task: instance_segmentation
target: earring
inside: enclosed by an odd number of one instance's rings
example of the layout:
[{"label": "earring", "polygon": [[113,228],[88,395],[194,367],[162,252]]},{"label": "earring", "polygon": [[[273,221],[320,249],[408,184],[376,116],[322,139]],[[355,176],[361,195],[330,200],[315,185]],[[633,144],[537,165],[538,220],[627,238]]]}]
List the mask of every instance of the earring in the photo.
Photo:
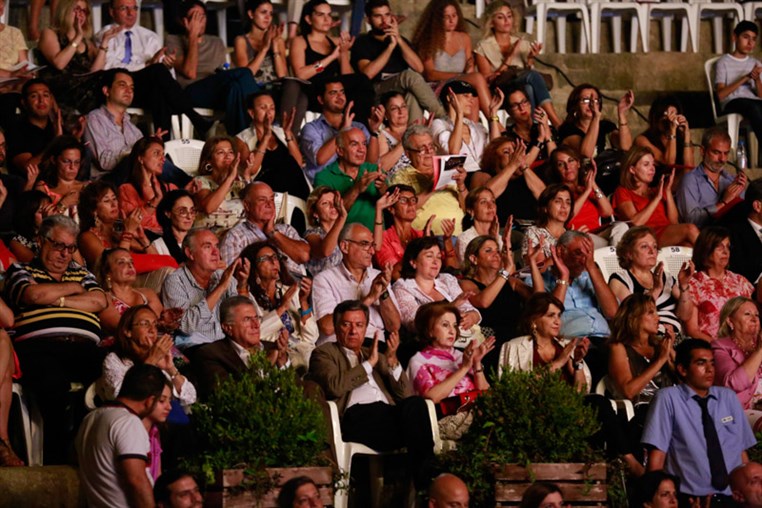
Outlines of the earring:
[{"label": "earring", "polygon": [[531,335],[534,337],[536,337],[537,333],[537,327],[536,323],[532,323],[531,328]]},{"label": "earring", "polygon": [[213,169],[211,164],[210,163],[206,163],[204,166],[204,168],[207,173],[211,173]]}]

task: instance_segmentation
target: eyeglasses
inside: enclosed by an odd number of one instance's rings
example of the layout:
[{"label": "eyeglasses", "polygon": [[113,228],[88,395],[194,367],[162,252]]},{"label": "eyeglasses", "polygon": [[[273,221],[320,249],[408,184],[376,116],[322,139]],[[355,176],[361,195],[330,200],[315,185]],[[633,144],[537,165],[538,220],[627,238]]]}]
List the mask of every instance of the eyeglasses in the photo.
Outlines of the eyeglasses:
[{"label": "eyeglasses", "polygon": [[71,244],[71,245],[60,242],[55,241],[50,238],[46,237],[45,240],[49,242],[53,250],[57,252],[62,252],[67,251],[70,255],[77,251],[78,246],[75,244]]},{"label": "eyeglasses", "polygon": [[149,329],[158,329],[158,321],[140,320],[140,321],[134,322],[132,326],[133,327]]},{"label": "eyeglasses", "polygon": [[590,103],[598,104],[601,102],[600,99],[596,98],[587,97],[580,99],[580,102],[584,104],[592,104]]},{"label": "eyeglasses", "polygon": [[173,209],[172,212],[178,215],[185,217],[196,216],[197,212],[196,208],[191,207],[191,208],[184,207],[176,209]]},{"label": "eyeglasses", "polygon": [[255,259],[255,264],[258,264],[264,262],[274,262],[272,263],[279,261],[279,257],[276,253],[271,255],[266,255],[260,256]]},{"label": "eyeglasses", "polygon": [[432,144],[426,144],[417,149],[413,148],[411,148],[407,149],[411,152],[416,153],[435,153],[436,149],[434,145]]},{"label": "eyeglasses", "polygon": [[374,242],[370,241],[357,241],[349,239],[345,239],[345,241],[358,245],[360,249],[364,250],[365,251],[369,251],[374,246]]},{"label": "eyeglasses", "polygon": [[82,8],[78,6],[75,6],[72,10],[76,13],[81,12],[87,14],[89,14],[90,10],[86,8]]},{"label": "eyeglasses", "polygon": [[523,99],[522,101],[515,103],[513,103],[509,104],[509,109],[514,110],[518,109],[522,109],[530,104],[528,100],[527,99]]},{"label": "eyeglasses", "polygon": [[418,202],[418,198],[414,196],[412,197],[400,197],[398,200],[399,203],[404,204],[417,204]]}]

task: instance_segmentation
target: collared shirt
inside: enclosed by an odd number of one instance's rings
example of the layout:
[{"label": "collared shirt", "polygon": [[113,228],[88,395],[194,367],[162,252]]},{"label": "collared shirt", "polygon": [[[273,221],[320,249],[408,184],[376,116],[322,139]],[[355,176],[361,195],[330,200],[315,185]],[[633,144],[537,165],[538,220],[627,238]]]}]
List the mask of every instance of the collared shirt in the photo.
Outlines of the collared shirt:
[{"label": "collared shirt", "polygon": [[[315,317],[318,321],[325,316],[332,314],[338,304],[346,300],[363,299],[370,291],[372,283],[380,271],[371,267],[367,267],[360,282],[353,276],[342,262],[337,266],[321,272],[315,276],[312,289]],[[369,308],[369,320],[366,332],[366,337],[374,337],[377,330],[384,331],[384,323],[380,313],[380,301],[376,300]],[[336,342],[335,335],[325,335],[321,333],[317,345],[329,342]],[[389,296],[396,307],[399,308],[397,300],[390,289]],[[381,340],[385,340],[382,336]]]},{"label": "collared shirt", "polygon": [[[375,259],[378,266],[383,266],[389,263],[396,264],[402,260],[404,255],[404,248],[395,227],[392,226],[383,232],[382,247],[376,251]],[[424,236],[422,230],[411,229],[411,235],[410,240]]]},{"label": "collared shirt", "polygon": [[[108,50],[106,54],[106,60],[104,69],[121,68],[125,68],[132,72],[142,70],[154,56],[162,47],[159,36],[154,32],[136,24],[130,28],[122,30],[108,42]],[[122,63],[125,53],[126,32],[131,31],[131,59],[129,63]],[[102,29],[95,37],[97,46],[101,46],[104,33],[113,27],[113,24],[109,24]]]},{"label": "collared shirt", "polygon": [[[367,172],[378,172],[377,164],[366,163],[361,164],[355,178],[349,177],[339,166],[339,162],[335,161],[319,172],[314,179],[314,186],[327,186],[337,191],[343,195]],[[348,212],[346,223],[350,224],[356,222],[363,224],[371,231],[373,231],[375,218],[375,204],[380,195],[374,180],[359,195]]]},{"label": "collared shirt", "polygon": [[[315,120],[304,125],[301,132],[300,143],[300,149],[305,158],[305,166],[304,170],[310,182],[313,182],[317,173],[337,160],[337,155],[334,153],[325,164],[319,165],[316,160],[319,149],[329,140],[337,135],[339,131],[333,127],[328,123],[322,114],[320,117]],[[370,135],[368,129],[362,124],[358,122],[352,122],[352,127],[360,129],[364,133],[366,141],[370,139]]]},{"label": "collared shirt", "polygon": [[185,311],[182,317],[176,338],[176,346],[182,349],[192,346],[213,342],[224,337],[219,320],[219,307],[226,298],[237,295],[237,284],[235,279],[230,280],[230,284],[213,309],[209,308],[206,298],[219,284],[223,271],[218,269],[212,276],[207,289],[202,288],[198,283],[186,265],[183,265],[165,278],[162,291],[162,302],[165,308],[179,307]]},{"label": "collared shirt", "polygon": [[[588,272],[586,271],[571,281],[567,287],[564,303],[565,310],[561,317],[562,322],[561,335],[568,337],[597,336],[609,336],[611,332],[608,323],[599,308],[593,285]],[[547,292],[552,292],[556,285],[556,277],[551,271],[547,271],[542,275]],[[531,278],[526,282],[531,286]]]},{"label": "collared shirt", "polygon": [[112,113],[104,105],[99,108],[87,114],[87,124],[84,136],[96,157],[97,163],[92,165],[90,177],[95,179],[113,170],[123,157],[127,156],[136,142],[143,137],[142,133],[130,120],[130,115],[125,111],[121,127],[117,124]]},{"label": "collared shirt", "polygon": [[[650,407],[641,442],[666,453],[665,470],[681,479],[680,489],[682,493],[698,496],[704,496],[717,493],[711,484],[711,476],[702,422],[701,409],[693,397],[697,393],[691,388],[685,384],[659,389]],[[743,451],[755,445],[756,441],[736,394],[728,388],[712,386],[709,390],[708,409],[716,428],[728,473],[741,464],[741,455]],[[730,495],[731,491],[728,486],[721,494]]]},{"label": "collared shirt", "polygon": [[[684,175],[680,182],[680,186],[676,194],[676,203],[681,219],[699,226],[704,226],[719,209],[717,205],[728,186],[734,181],[735,177],[723,169],[720,173],[718,190],[709,179],[702,163],[693,170]],[[745,196],[745,190],[740,196]]]},{"label": "collared shirt", "polygon": [[759,224],[751,219],[747,219],[747,220],[750,225],[752,229],[760,240],[761,243],[762,241],[762,225]]},{"label": "collared shirt", "polygon": [[[399,304],[401,323],[410,330],[414,330],[414,321],[417,310],[421,305],[435,301],[430,296],[422,291],[418,286],[414,277],[409,279],[398,279],[393,286],[393,290]],[[446,273],[440,273],[438,277],[434,279],[434,289],[442,295],[447,301],[452,302],[464,292],[454,276]],[[479,323],[481,319],[481,314],[466,298],[458,307],[461,315],[473,311],[479,315]]]},{"label": "collared shirt", "polygon": [[[228,265],[232,264],[246,246],[259,241],[266,241],[268,236],[256,225],[247,219],[245,219],[228,231],[220,245],[220,255],[224,262]],[[287,268],[290,273],[298,278],[302,278],[307,274],[304,265],[296,263],[279,250],[279,254],[285,258],[285,263]],[[291,239],[306,243],[306,241],[300,237],[297,231],[291,226],[287,224],[275,224],[275,230]]]},{"label": "collared shirt", "polygon": [[[356,404],[371,404],[377,402],[390,403],[388,399],[379,386],[372,374],[373,368],[367,360],[363,360],[362,365],[368,376],[368,381],[362,385],[352,390],[347,406],[348,408]],[[343,347],[341,348],[348,359],[352,368],[356,367],[360,360],[355,352],[347,348]],[[399,380],[402,370],[401,364],[397,363],[397,365],[390,371],[395,380]]]},{"label": "collared shirt", "polygon": [[[261,342],[258,345],[251,348],[245,348],[236,342],[231,340],[234,350],[246,367],[250,367],[250,362],[252,350],[260,351],[260,352],[264,351],[264,346]],[[279,368],[281,370],[285,370],[291,366],[290,357],[285,364]]]}]

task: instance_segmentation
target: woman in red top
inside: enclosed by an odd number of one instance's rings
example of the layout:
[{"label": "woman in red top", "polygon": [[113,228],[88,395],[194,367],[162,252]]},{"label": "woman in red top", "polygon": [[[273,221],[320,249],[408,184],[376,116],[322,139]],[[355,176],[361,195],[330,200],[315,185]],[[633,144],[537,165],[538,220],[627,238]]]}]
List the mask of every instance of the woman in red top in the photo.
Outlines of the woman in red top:
[{"label": "woman in red top", "polygon": [[659,247],[679,245],[692,246],[699,232],[694,224],[679,224],[678,213],[672,191],[674,179],[674,171],[667,177],[663,175],[657,188],[650,187],[656,172],[653,153],[648,147],[634,146],[627,154],[621,167],[621,181],[614,194],[613,203],[618,219],[630,221],[632,226],[647,225],[655,231]]}]

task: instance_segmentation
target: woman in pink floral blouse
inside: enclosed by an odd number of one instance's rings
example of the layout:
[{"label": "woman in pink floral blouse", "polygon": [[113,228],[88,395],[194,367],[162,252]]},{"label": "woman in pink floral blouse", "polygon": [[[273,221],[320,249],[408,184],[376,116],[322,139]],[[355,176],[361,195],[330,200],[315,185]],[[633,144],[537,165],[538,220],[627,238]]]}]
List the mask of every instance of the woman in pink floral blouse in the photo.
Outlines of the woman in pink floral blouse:
[{"label": "woman in pink floral blouse", "polygon": [[727,270],[730,257],[730,232],[723,227],[707,227],[702,230],[695,243],[692,257],[696,270],[688,285],[687,289],[694,308],[690,318],[686,324],[685,331],[691,337],[712,341],[716,338],[720,324],[720,312],[724,304],[731,298],[737,296],[751,297],[753,290],[752,284],[742,276]]}]

